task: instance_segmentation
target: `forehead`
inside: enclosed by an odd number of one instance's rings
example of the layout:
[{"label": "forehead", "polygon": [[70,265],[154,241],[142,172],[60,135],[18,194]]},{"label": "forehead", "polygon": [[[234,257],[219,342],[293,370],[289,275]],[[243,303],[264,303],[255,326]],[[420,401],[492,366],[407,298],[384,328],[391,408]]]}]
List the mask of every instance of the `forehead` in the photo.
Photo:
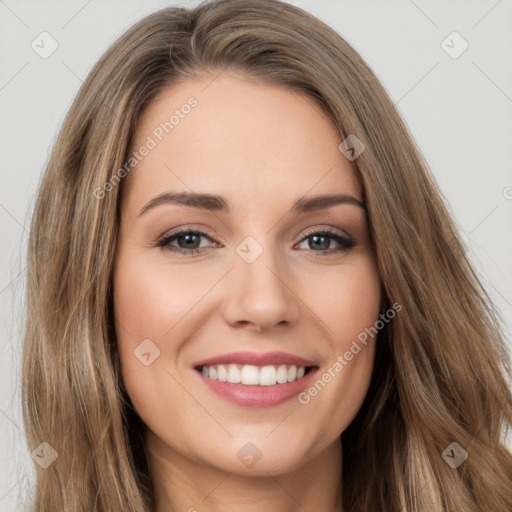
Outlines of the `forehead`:
[{"label": "forehead", "polygon": [[361,189],[354,164],[346,159],[338,148],[343,138],[333,122],[312,98],[282,86],[258,83],[239,75],[225,72],[217,76],[213,75],[179,83],[161,92],[155,100],[146,107],[139,119],[130,152],[139,152],[144,146],[152,148],[138,160],[125,185],[127,201],[138,203],[166,190],[221,194],[232,198],[234,205],[238,202],[240,208],[266,208],[269,202],[293,200],[306,194],[349,193],[361,199]]}]

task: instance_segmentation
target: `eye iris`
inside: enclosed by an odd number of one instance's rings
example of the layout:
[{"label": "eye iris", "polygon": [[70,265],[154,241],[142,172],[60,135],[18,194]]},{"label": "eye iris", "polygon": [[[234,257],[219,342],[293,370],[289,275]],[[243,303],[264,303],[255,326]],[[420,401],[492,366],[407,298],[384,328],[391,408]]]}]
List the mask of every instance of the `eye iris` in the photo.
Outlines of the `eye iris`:
[{"label": "eye iris", "polygon": [[[327,237],[323,235],[311,235],[309,240],[314,242],[311,244],[313,248],[318,249],[328,249],[330,244],[330,239]],[[318,241],[323,239],[323,243],[318,243]]]},{"label": "eye iris", "polygon": [[[182,235],[182,236],[178,238],[178,244],[183,248],[189,249],[193,249],[198,248],[199,237],[197,234],[193,234],[189,233],[189,234]],[[182,240],[185,239],[185,243],[183,244],[180,243],[180,240]]]}]

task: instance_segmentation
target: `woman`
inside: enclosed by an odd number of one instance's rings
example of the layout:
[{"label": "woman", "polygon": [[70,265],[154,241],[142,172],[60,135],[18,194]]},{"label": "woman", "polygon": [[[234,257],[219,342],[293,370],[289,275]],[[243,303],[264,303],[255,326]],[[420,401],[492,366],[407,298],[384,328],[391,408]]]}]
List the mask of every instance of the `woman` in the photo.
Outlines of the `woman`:
[{"label": "woman", "polygon": [[275,0],[220,0],[189,9],[167,8],[143,19],[116,41],[89,74],[67,116],[45,172],[34,215],[29,250],[28,315],[23,368],[24,417],[29,445],[40,458],[33,510],[114,511],[240,510],[419,511],[508,511],[512,509],[512,458],[504,439],[512,421],[511,366],[493,309],[467,258],[442,197],[390,99],[361,57],[337,34],[305,11]]}]

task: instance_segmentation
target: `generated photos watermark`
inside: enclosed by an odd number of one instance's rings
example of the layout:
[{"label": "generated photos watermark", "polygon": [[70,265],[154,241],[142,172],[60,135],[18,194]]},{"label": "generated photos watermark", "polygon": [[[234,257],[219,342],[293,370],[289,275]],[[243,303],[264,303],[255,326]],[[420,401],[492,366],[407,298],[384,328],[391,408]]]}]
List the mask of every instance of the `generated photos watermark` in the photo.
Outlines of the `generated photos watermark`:
[{"label": "generated photos watermark", "polygon": [[319,394],[326,386],[330,382],[331,382],[368,343],[368,337],[373,339],[377,333],[395,317],[397,312],[402,311],[402,305],[396,302],[386,312],[381,314],[379,318],[372,327],[366,328],[357,336],[357,340],[353,340],[351,346],[343,355],[339,355],[333,364],[326,370],[322,374],[310,387],[298,395],[298,401],[303,405],[310,403],[311,399]]},{"label": "generated photos watermark", "polygon": [[95,198],[100,200],[104,198],[106,194],[115,188],[120,182],[126,176],[164,139],[165,135],[168,135],[198,104],[198,100],[194,97],[189,97],[186,103],[175,109],[173,113],[168,120],[162,122],[152,130],[151,134],[147,136],[145,142],[137,150],[133,151],[124,164],[113,174],[109,180],[104,183],[102,187],[98,187],[94,189],[93,194]]}]

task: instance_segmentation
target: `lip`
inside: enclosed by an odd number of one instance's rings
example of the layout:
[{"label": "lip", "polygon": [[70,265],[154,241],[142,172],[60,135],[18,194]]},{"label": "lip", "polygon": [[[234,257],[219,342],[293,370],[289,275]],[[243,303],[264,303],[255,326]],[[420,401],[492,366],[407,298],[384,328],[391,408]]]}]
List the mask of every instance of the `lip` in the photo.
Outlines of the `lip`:
[{"label": "lip", "polygon": [[244,365],[249,364],[257,366],[286,364],[287,365],[303,366],[305,367],[312,366],[317,366],[316,362],[304,358],[293,354],[278,351],[262,353],[243,351],[239,351],[212,357],[196,362],[192,366],[196,369],[201,366],[223,364],[239,364]]},{"label": "lip", "polygon": [[218,396],[238,406],[254,408],[255,407],[267,407],[276,406],[288,400],[302,392],[307,387],[309,387],[315,378],[319,367],[315,366],[302,378],[293,382],[268,386],[235,384],[211,379],[204,376],[196,370],[193,371],[211,391]]}]

